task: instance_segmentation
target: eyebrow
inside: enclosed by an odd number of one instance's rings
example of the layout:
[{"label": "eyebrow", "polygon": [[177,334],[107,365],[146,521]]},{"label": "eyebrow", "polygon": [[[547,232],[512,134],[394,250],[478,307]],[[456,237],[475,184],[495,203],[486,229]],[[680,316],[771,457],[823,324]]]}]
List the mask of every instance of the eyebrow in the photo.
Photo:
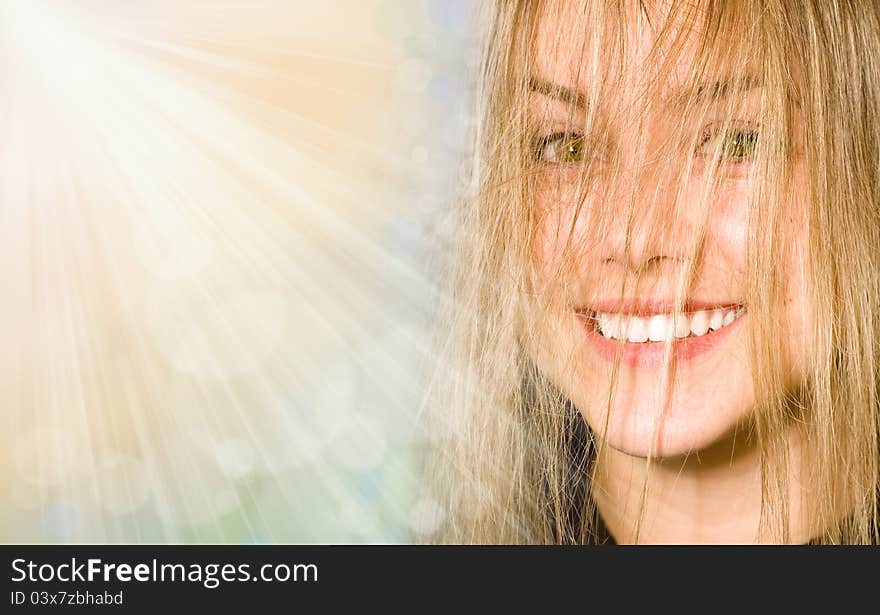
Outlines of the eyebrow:
[{"label": "eyebrow", "polygon": [[[747,75],[699,85],[694,88],[677,93],[672,97],[672,101],[681,104],[688,101],[701,102],[708,100],[720,100],[736,93],[744,93],[763,86],[760,78],[754,75]],[[529,90],[574,106],[580,108],[586,108],[587,103],[586,96],[578,90],[540,79],[532,76],[529,80]]]},{"label": "eyebrow", "polygon": [[529,78],[529,90],[574,106],[582,109],[586,108],[586,97],[578,90],[533,77]]},{"label": "eyebrow", "polygon": [[741,94],[762,87],[762,80],[757,75],[745,75],[729,78],[724,80],[706,84],[701,84],[690,90],[685,90],[675,95],[672,99],[681,102],[689,100],[700,102],[707,100],[720,100],[735,94]]}]

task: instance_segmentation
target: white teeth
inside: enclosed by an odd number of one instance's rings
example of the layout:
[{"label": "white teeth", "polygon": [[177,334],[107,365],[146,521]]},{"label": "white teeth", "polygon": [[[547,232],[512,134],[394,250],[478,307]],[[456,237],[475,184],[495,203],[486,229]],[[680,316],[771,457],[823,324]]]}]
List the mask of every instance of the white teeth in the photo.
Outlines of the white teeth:
[{"label": "white teeth", "polygon": [[648,324],[646,320],[642,318],[634,317],[627,318],[625,317],[621,317],[621,321],[623,325],[623,329],[626,333],[626,338],[628,342],[637,343],[642,343],[648,341]]},{"label": "white teeth", "polygon": [[687,337],[690,333],[690,328],[689,319],[684,315],[679,314],[676,319],[674,334],[676,338],[683,338]]},{"label": "white teeth", "polygon": [[672,324],[670,318],[662,314],[658,314],[651,317],[648,322],[648,339],[652,341],[663,341],[669,338],[673,332],[670,331]]},{"label": "white teeth", "polygon": [[618,340],[620,336],[620,315],[614,314],[616,315],[598,313],[597,316],[597,320],[599,329],[606,337],[610,337]]},{"label": "white teeth", "polygon": [[721,328],[723,323],[724,314],[724,310],[715,310],[711,312],[709,323],[710,330],[717,330]]},{"label": "white teeth", "polygon": [[745,313],[745,309],[741,307],[734,309],[722,309],[698,311],[687,314],[657,314],[647,318],[611,313],[596,313],[594,317],[598,332],[606,338],[615,339],[624,339],[630,343],[659,342],[689,337],[698,337],[731,324]]},{"label": "white teeth", "polygon": [[707,334],[709,327],[709,313],[705,311],[699,311],[692,314],[690,320],[690,331],[693,336],[701,336]]}]

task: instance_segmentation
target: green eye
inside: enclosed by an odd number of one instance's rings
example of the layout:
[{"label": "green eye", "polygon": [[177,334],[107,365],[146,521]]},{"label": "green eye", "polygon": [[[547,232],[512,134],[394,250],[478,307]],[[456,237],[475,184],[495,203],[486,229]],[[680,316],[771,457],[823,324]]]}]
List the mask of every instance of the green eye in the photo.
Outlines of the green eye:
[{"label": "green eye", "polygon": [[721,159],[735,163],[741,162],[751,157],[754,153],[757,143],[758,131],[750,129],[734,129],[721,132],[707,131],[704,135],[698,153],[710,157],[718,155]]},{"label": "green eye", "polygon": [[736,131],[727,134],[723,146],[723,154],[726,158],[733,159],[742,159],[751,156],[755,148],[757,140],[757,133],[753,131]]},{"label": "green eye", "polygon": [[584,135],[577,133],[567,133],[559,132],[539,138],[536,143],[534,150],[536,159],[543,162],[548,162],[568,164],[582,162],[586,156]]}]

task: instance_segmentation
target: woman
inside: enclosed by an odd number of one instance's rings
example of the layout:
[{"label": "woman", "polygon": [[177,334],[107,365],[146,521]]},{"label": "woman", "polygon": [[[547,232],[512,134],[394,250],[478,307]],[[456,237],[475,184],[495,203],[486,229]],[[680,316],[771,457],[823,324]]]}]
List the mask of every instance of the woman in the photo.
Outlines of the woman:
[{"label": "woman", "polygon": [[773,0],[730,2],[580,2],[572,0],[499,1],[493,10],[484,62],[475,195],[461,207],[457,255],[440,377],[433,390],[439,458],[437,481],[449,513],[437,541],[519,543],[877,543],[880,466],[880,19],[876,5],[859,1]]}]

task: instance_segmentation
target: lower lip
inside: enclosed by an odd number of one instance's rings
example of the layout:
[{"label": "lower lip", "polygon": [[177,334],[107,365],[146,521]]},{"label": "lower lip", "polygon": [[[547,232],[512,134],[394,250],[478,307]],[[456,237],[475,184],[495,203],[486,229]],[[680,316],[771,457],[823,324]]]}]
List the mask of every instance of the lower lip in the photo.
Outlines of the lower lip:
[{"label": "lower lip", "polygon": [[[621,363],[630,367],[657,367],[664,363],[667,352],[667,342],[629,343],[607,338],[597,332],[593,318],[579,314],[577,317],[582,323],[592,344],[602,358],[613,363],[619,355]],[[743,314],[732,323],[702,336],[677,339],[672,342],[670,361],[678,363],[688,361],[709,352],[720,344],[736,329],[747,314]]]}]

